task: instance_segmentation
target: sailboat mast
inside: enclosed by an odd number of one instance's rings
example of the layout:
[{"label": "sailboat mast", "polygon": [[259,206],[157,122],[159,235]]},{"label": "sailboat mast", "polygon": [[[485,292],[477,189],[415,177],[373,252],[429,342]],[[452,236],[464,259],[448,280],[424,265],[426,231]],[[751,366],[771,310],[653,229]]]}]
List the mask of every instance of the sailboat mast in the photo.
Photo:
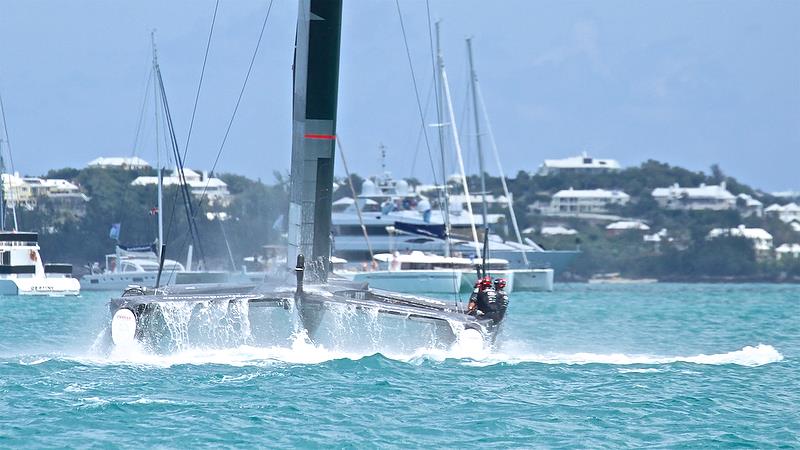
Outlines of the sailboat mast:
[{"label": "sailboat mast", "polygon": [[[437,77],[438,72],[434,72],[434,79],[436,86],[436,96],[437,126],[439,141],[441,161],[442,193],[443,206],[441,205],[442,214],[445,227],[445,256],[450,257],[450,238],[451,226],[450,221],[449,198],[446,165],[445,152],[444,122],[442,108],[443,98],[442,100],[443,91],[441,77]],[[444,64],[440,44],[440,22],[436,21],[435,26],[437,65],[439,69],[443,68]]]},{"label": "sailboat mast", "polygon": [[464,193],[467,199],[466,203],[469,216],[473,240],[475,247],[477,253],[480,247],[474,217],[472,206],[470,200],[470,193],[466,178],[464,165],[458,132],[447,75],[443,59],[440,53],[440,75],[445,96],[445,101],[448,111],[449,123],[456,152]]},{"label": "sailboat mast", "polygon": [[488,227],[487,215],[488,205],[487,207],[486,193],[485,172],[484,157],[481,140],[480,123],[476,90],[477,78],[477,74],[474,68],[472,47],[471,38],[467,38],[466,42],[468,50],[468,56],[470,68],[470,77],[471,83],[474,118],[476,137],[478,157],[480,174],[481,188],[482,212],[483,226]]},{"label": "sailboat mast", "polygon": [[[164,248],[163,217],[163,171],[160,156],[160,151],[158,137],[158,110],[157,91],[154,86],[154,108],[156,116],[155,126],[156,134],[157,177],[158,175],[157,192],[157,208],[158,230],[158,245],[157,247],[159,260],[162,260],[162,249]],[[154,73],[157,66],[157,50],[155,42],[155,33],[151,32],[152,49],[153,57],[153,69]]]},{"label": "sailboat mast", "polygon": [[0,231],[5,231],[5,194],[4,189],[3,176],[5,173],[5,165],[3,157],[3,144],[4,140],[0,136]]},{"label": "sailboat mast", "polygon": [[326,280],[331,250],[331,218],[338,90],[340,41],[341,32],[342,0],[300,0],[299,5],[294,64],[294,91],[292,157],[289,213],[288,218],[288,265],[293,268],[298,255],[304,255],[309,261],[320,262],[326,267],[316,273],[322,281]]},{"label": "sailboat mast", "polygon": [[[4,141],[8,149],[9,159],[10,159],[12,172],[14,171],[13,157],[11,151],[11,144],[9,136],[3,100],[2,99],[2,95],[0,95],[0,118],[2,118],[2,127],[3,133],[0,137],[5,137]],[[13,217],[13,231],[18,231],[18,224],[15,205],[14,192],[14,187],[12,181],[11,174],[9,174],[9,197],[11,201],[11,209]],[[5,225],[5,200],[3,197],[3,225]],[[0,151],[0,157],[2,157],[2,153]],[[4,168],[2,172],[5,172]]]},{"label": "sailboat mast", "polygon": [[[506,176],[502,165],[491,125],[484,101],[480,86],[476,78],[474,94],[477,99],[483,114],[486,125],[488,135],[492,149],[494,158],[498,169],[504,194],[508,202],[509,211],[515,235],[519,244],[524,245],[519,228],[513,204],[513,197],[507,186]],[[527,255],[527,250],[523,250],[522,255],[526,268],[529,263]]]}]

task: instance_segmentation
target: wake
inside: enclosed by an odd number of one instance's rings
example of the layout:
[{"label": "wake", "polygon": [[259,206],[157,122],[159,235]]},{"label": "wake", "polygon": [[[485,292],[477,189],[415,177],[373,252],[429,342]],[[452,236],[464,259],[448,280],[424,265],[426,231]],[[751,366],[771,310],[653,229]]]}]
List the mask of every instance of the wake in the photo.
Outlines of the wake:
[{"label": "wake", "polygon": [[709,354],[701,354],[689,356],[663,356],[640,354],[611,353],[607,354],[595,353],[539,353],[523,354],[505,353],[491,354],[486,358],[473,360],[470,364],[481,366],[500,364],[537,363],[557,365],[576,365],[599,364],[625,366],[650,365],[662,365],[680,363],[689,363],[701,365],[736,365],[750,367],[755,367],[782,361],[785,357],[771,345],[759,344],[755,346],[746,346],[741,349],[725,353]]},{"label": "wake", "polygon": [[[340,350],[313,343],[304,333],[296,333],[287,345],[262,346],[246,345],[224,348],[209,348],[203,347],[189,348],[166,354],[150,353],[136,342],[126,347],[116,347],[107,355],[92,355],[65,359],[91,365],[127,365],[161,367],[188,365],[266,366],[279,365],[315,365],[338,360],[348,360],[355,361],[379,355],[390,360],[415,365],[431,362],[438,363],[451,362],[473,367],[485,367],[499,365],[535,364],[558,365],[586,365],[593,364],[619,366],[634,366],[624,372],[646,372],[655,370],[635,366],[667,365],[681,363],[704,365],[734,365],[746,367],[756,367],[782,361],[785,357],[773,346],[765,344],[744,347],[738,350],[722,353],[678,356],[614,353],[530,353],[511,350],[499,351],[471,341],[458,341],[448,349],[436,348],[420,348],[410,352]],[[50,358],[38,358],[26,364],[40,364]]]}]

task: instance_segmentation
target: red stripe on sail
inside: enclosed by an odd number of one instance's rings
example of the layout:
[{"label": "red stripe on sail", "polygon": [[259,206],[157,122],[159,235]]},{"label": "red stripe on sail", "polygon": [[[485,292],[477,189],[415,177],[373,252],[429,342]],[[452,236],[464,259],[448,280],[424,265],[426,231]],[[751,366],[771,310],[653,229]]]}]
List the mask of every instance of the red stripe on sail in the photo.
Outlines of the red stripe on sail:
[{"label": "red stripe on sail", "polygon": [[334,140],[336,139],[335,135],[319,134],[305,134],[304,137],[308,139],[313,139],[330,140]]}]

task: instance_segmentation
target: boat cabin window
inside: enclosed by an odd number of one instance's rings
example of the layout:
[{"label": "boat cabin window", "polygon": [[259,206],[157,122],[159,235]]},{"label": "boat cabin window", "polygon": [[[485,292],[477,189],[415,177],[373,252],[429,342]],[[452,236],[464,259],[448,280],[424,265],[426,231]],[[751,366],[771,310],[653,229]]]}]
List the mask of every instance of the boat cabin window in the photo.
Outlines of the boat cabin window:
[{"label": "boat cabin window", "polygon": [[138,269],[134,264],[128,263],[123,263],[122,268],[122,272],[134,272],[138,271]]},{"label": "boat cabin window", "polygon": [[150,272],[157,272],[158,270],[159,265],[156,263],[141,263],[141,268],[143,271]]},{"label": "boat cabin window", "polygon": [[406,262],[402,264],[401,269],[404,270],[431,270],[434,268],[432,264],[428,263],[412,263]]},{"label": "boat cabin window", "polygon": [[11,263],[10,259],[11,261],[10,255],[11,257],[11,252],[9,251],[2,251],[1,261],[2,265],[10,265]]}]

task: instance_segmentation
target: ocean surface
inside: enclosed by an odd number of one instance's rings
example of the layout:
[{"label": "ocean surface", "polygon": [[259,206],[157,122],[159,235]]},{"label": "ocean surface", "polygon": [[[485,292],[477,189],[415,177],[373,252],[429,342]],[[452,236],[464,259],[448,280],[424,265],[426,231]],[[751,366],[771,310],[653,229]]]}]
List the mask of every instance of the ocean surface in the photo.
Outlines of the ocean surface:
[{"label": "ocean surface", "polygon": [[235,319],[209,311],[206,320],[223,330],[204,335],[183,327],[179,310],[165,326],[175,341],[155,351],[137,347],[110,348],[105,330],[109,317],[107,302],[111,293],[85,293],[79,298],[0,297],[0,447],[316,447],[448,447],[573,447],[800,447],[800,285],[558,285],[555,293],[513,294],[505,327],[492,350],[456,344],[449,348],[424,335],[431,331],[346,312],[326,321],[316,345],[284,324],[258,322],[290,321],[278,312]]}]

